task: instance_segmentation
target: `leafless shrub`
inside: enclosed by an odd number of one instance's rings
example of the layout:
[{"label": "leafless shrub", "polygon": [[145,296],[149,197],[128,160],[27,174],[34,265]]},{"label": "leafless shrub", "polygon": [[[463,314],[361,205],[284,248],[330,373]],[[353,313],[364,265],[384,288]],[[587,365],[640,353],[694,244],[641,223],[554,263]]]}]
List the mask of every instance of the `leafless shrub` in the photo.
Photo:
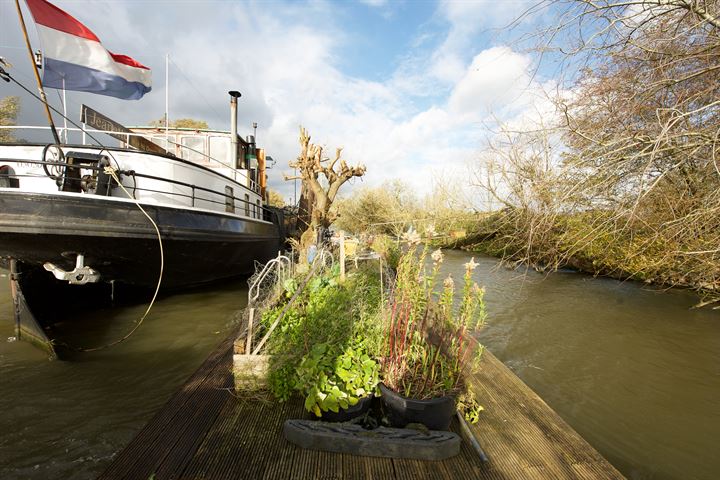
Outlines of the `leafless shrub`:
[{"label": "leafless shrub", "polygon": [[[642,279],[668,285],[692,286],[707,292],[720,292],[720,162],[718,151],[720,132],[720,24],[717,19],[718,2],[693,0],[642,0],[626,2],[606,0],[566,0],[546,3],[560,12],[557,25],[535,34],[542,56],[561,56],[574,82],[553,99],[557,110],[557,122],[532,131],[501,131],[488,148],[490,161],[478,168],[476,181],[506,208],[498,233],[506,236],[506,253],[511,259],[556,267],[574,263],[599,273]],[[554,148],[550,139],[561,138],[561,146]]]}]

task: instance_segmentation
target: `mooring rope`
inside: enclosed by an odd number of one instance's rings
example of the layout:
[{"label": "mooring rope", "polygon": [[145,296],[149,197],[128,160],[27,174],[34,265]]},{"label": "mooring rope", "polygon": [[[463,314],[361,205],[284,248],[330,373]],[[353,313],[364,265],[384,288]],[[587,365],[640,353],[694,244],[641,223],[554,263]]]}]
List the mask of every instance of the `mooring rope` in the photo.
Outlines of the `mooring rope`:
[{"label": "mooring rope", "polygon": [[104,167],[104,173],[111,175],[123,191],[136,205],[147,218],[153,226],[156,232],[159,244],[160,254],[160,269],[157,284],[152,298],[144,314],[133,328],[124,336],[118,340],[98,347],[88,348],[79,348],[78,351],[89,352],[96,351],[111,347],[123,342],[133,335],[141,325],[150,312],[155,302],[161,286],[164,272],[164,254],[163,243],[160,231],[157,224],[137,200],[127,190],[122,184],[117,175],[117,170],[110,166]]}]

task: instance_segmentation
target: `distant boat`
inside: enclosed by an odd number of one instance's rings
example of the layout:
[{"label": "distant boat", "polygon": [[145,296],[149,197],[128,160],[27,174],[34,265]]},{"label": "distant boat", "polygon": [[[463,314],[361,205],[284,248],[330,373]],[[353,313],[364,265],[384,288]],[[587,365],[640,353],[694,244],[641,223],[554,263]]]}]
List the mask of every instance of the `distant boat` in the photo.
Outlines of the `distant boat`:
[{"label": "distant boat", "polygon": [[[265,185],[265,152],[255,145],[254,137],[240,138],[234,122],[231,132],[209,130],[140,128],[126,129],[84,106],[83,123],[104,126],[105,130],[92,130],[93,134],[104,132],[122,139],[120,147],[108,148],[85,144],[65,145],[30,143],[0,144],[0,254],[4,265],[12,270],[17,312],[32,311],[35,306],[25,303],[22,278],[25,274],[51,282],[76,285],[109,283],[154,288],[160,275],[160,243],[153,221],[158,227],[162,241],[163,261],[162,288],[170,290],[252,273],[255,261],[265,262],[278,252],[282,241],[280,212],[267,207]],[[18,319],[18,333],[52,349],[51,340],[45,336],[43,325],[27,315]],[[231,92],[234,109],[231,118],[236,123],[237,92]],[[20,132],[26,127],[12,127]]]}]

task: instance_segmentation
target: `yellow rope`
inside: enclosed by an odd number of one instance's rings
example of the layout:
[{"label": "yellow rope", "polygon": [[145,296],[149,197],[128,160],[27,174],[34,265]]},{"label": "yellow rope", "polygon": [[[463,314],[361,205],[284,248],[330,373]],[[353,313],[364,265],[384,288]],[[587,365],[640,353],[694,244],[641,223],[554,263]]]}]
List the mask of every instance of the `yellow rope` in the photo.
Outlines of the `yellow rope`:
[{"label": "yellow rope", "polygon": [[96,351],[111,347],[124,341],[132,335],[138,329],[150,312],[155,302],[161,286],[164,270],[164,252],[162,238],[159,228],[156,223],[140,204],[127,190],[122,184],[117,175],[117,170],[110,166],[106,166],[103,171],[112,177],[117,183],[129,199],[133,200],[136,205],[148,219],[155,229],[158,238],[160,251],[160,271],[156,288],[151,301],[142,317],[134,327],[123,337],[116,341],[99,347],[89,348],[79,348],[74,350],[86,352]]}]

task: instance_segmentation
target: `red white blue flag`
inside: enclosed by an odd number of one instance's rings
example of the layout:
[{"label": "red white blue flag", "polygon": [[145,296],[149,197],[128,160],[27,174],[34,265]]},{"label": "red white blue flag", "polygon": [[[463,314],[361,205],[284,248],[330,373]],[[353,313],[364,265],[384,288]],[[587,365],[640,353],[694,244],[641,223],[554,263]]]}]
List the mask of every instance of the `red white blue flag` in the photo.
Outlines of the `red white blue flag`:
[{"label": "red white blue flag", "polygon": [[44,62],[43,85],[52,88],[89,92],[125,99],[138,99],[151,90],[151,70],[130,57],[109,52],[102,46],[98,37],[84,25],[62,10],[44,0],[26,0],[37,26],[39,36],[44,48]]}]

